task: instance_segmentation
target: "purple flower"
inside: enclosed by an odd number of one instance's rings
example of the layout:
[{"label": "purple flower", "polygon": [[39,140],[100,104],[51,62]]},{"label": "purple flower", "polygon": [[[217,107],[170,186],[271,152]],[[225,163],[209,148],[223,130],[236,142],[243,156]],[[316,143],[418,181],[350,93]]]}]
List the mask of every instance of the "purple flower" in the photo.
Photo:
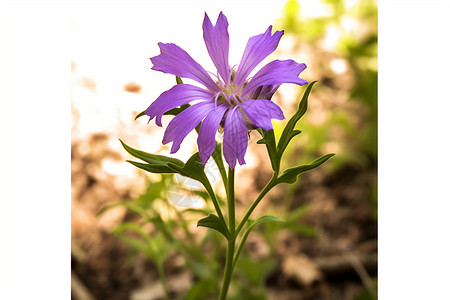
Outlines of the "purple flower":
[{"label": "purple flower", "polygon": [[216,146],[215,136],[220,126],[223,131],[223,154],[230,167],[234,168],[237,160],[241,165],[245,163],[244,157],[248,143],[248,130],[258,128],[265,130],[273,129],[271,119],[283,120],[284,116],[280,107],[270,100],[272,96],[282,83],[293,83],[303,85],[309,83],[297,76],[306,68],[306,64],[299,64],[292,60],[274,60],[263,67],[251,78],[247,78],[257,65],[276,49],[280,39],[284,32],[279,30],[272,34],[272,26],[269,26],[265,33],[252,37],[248,41],[242,57],[237,69],[231,68],[228,61],[229,49],[228,23],[224,14],[220,13],[214,27],[206,13],[203,24],[203,35],[208,52],[217,70],[218,76],[213,80],[208,72],[187,53],[177,45],[170,43],[159,43],[161,54],[150,59],[154,65],[151,69],[194,80],[202,84],[206,88],[202,88],[188,84],[178,84],[161,94],[145,111],[151,120],[156,117],[155,121],[157,125],[162,126],[161,119],[164,113],[176,107],[196,101],[196,103],[186,109],[173,118],[166,129],[162,144],[172,142],[171,153],[177,152],[186,135],[201,123],[197,141],[201,160],[204,165],[212,154]]}]

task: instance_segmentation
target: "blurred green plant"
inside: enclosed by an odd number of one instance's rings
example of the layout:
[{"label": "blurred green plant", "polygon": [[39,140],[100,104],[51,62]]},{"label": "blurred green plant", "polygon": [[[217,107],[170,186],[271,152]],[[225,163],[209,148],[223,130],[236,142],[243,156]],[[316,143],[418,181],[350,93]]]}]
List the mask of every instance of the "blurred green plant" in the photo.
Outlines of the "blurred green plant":
[{"label": "blurred green plant", "polygon": [[[196,281],[187,294],[185,299],[201,299],[214,294],[218,292],[220,273],[218,260],[225,247],[215,231],[207,231],[198,246],[189,227],[198,218],[198,214],[203,215],[211,213],[212,209],[206,206],[204,209],[192,208],[183,209],[175,206],[170,200],[169,190],[178,184],[172,174],[160,174],[159,179],[151,181],[146,176],[146,190],[137,199],[121,202],[104,207],[98,214],[98,216],[109,210],[119,206],[124,207],[130,212],[139,217],[138,221],[122,223],[113,230],[113,234],[117,236],[125,243],[133,249],[144,253],[150,261],[154,263],[158,272],[165,294],[165,299],[170,299],[164,266],[166,259],[174,252],[182,257],[185,264],[194,274]],[[208,242],[214,251],[206,252],[202,250]],[[201,191],[193,191],[195,197],[205,197]],[[175,234],[181,227],[182,231],[181,236]],[[185,192],[190,190],[185,187],[181,187]]]},{"label": "blurred green plant", "polygon": [[[160,174],[159,179],[150,181],[149,177],[145,176],[146,184],[146,189],[138,198],[109,205],[100,210],[97,215],[101,215],[107,211],[119,207],[124,207],[136,217],[117,226],[112,233],[131,248],[132,260],[137,252],[141,252],[154,264],[162,284],[166,299],[170,299],[169,289],[164,264],[168,258],[177,255],[182,256],[184,265],[182,267],[192,270],[195,280],[182,299],[188,300],[205,299],[212,297],[218,293],[223,269],[219,263],[225,254],[226,246],[217,231],[209,230],[202,235],[200,243],[197,243],[194,235],[189,227],[196,222],[197,216],[213,213],[213,207],[205,202],[206,206],[200,209],[196,208],[181,208],[170,202],[169,188],[179,184],[172,174]],[[283,229],[292,230],[300,234],[316,236],[314,229],[301,223],[299,219],[309,210],[306,205],[292,211],[286,209],[283,213],[284,222],[279,218],[271,216],[265,216],[256,220],[249,220],[249,225],[244,232],[241,238],[240,245],[236,252],[239,257],[239,265],[235,260],[236,275],[233,281],[234,293],[229,299],[266,299],[265,280],[277,265],[277,260],[274,256],[277,233]],[[257,261],[251,258],[248,252],[244,250],[245,241],[250,233],[256,226],[270,249],[271,256]],[[207,195],[200,190],[193,190],[185,186],[179,186],[189,197],[201,197],[206,201]],[[182,230],[182,235],[174,234],[179,231],[180,226]]]},{"label": "blurred green plant", "polygon": [[[331,151],[339,154],[326,166],[333,171],[338,171],[341,167],[352,166],[353,170],[376,172],[377,164],[377,118],[377,84],[378,72],[377,61],[378,39],[377,26],[378,12],[376,0],[360,0],[356,1],[340,0],[289,0],[285,6],[283,16],[278,20],[278,24],[293,41],[291,52],[310,53],[307,63],[314,66],[314,76],[318,81],[314,102],[320,102],[322,120],[318,122],[310,113],[296,129],[304,131],[303,138],[286,149],[286,163],[300,163],[321,154]],[[366,197],[372,206],[373,218],[377,219],[377,183],[375,177],[367,186]],[[376,295],[365,289],[356,299],[376,299]],[[285,124],[277,122],[274,126],[275,135],[280,136]],[[295,187],[289,185],[286,198],[291,199]],[[314,2],[316,15],[308,15],[308,9]],[[269,224],[265,227],[278,226],[280,224]]]},{"label": "blurred green plant", "polygon": [[[377,2],[373,0],[361,0],[353,2],[342,0],[324,0],[320,1],[298,0],[289,0],[285,6],[283,16],[278,22],[278,26],[284,29],[286,35],[292,37],[294,42],[293,51],[300,51],[305,52],[307,47],[312,54],[310,58],[318,60],[314,63],[315,70],[320,76],[317,93],[319,100],[330,99],[338,97],[344,99],[346,105],[331,103],[325,103],[327,110],[332,110],[331,114],[325,112],[325,122],[319,126],[313,122],[310,116],[305,117],[301,127],[305,132],[303,139],[296,144],[298,148],[290,147],[287,151],[293,159],[299,156],[304,160],[308,160],[320,153],[328,152],[325,148],[330,141],[338,142],[339,155],[330,165],[335,169],[344,164],[355,164],[364,169],[376,167],[377,155],[377,55]],[[319,16],[307,16],[304,12],[303,6],[309,5],[313,2],[328,12]],[[337,60],[343,70],[333,70],[333,64]],[[276,134],[282,130],[283,124],[277,124],[276,129]],[[348,82],[343,83],[338,77],[345,77]],[[345,132],[343,136],[335,132]],[[329,40],[335,41],[331,46]],[[297,155],[300,148],[301,155]]]}]

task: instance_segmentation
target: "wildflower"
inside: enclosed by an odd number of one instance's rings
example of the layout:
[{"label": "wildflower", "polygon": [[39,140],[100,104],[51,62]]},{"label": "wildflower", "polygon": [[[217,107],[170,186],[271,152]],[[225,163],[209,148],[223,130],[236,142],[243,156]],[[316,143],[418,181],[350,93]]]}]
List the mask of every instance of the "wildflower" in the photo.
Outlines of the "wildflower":
[{"label": "wildflower", "polygon": [[292,60],[274,60],[263,67],[251,78],[247,78],[257,65],[276,49],[280,39],[284,32],[279,30],[272,34],[272,25],[262,34],[252,37],[248,41],[237,69],[230,67],[228,61],[229,47],[228,23],[225,15],[221,12],[214,27],[206,13],[203,23],[203,36],[209,54],[217,70],[217,77],[213,80],[206,70],[191,57],[188,53],[178,46],[172,43],[159,43],[161,54],[150,59],[154,65],[151,69],[194,80],[202,84],[206,88],[202,88],[189,84],[179,84],[164,92],[147,108],[146,113],[151,120],[156,117],[155,121],[158,126],[162,126],[161,119],[164,113],[176,107],[197,101],[173,118],[167,127],[163,139],[163,145],[172,142],[171,153],[177,152],[186,135],[201,123],[197,140],[201,161],[204,166],[216,147],[215,135],[219,128],[223,129],[223,153],[226,161],[232,169],[238,160],[239,164],[245,164],[244,158],[248,143],[248,130],[259,128],[266,130],[273,129],[271,119],[283,120],[284,116],[279,106],[270,100],[272,96],[282,83],[293,83],[303,85],[309,83],[297,76],[306,68],[306,64],[299,64]]}]

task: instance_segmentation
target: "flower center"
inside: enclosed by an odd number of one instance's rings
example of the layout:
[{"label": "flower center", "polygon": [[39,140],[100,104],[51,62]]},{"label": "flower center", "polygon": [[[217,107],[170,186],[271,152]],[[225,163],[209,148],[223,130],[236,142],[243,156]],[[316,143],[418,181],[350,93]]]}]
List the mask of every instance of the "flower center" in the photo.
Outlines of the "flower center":
[{"label": "flower center", "polygon": [[243,102],[240,98],[240,86],[236,85],[231,82],[231,83],[224,87],[222,87],[221,91],[217,93],[215,97],[215,101],[217,105],[226,104],[230,106],[235,106]]}]

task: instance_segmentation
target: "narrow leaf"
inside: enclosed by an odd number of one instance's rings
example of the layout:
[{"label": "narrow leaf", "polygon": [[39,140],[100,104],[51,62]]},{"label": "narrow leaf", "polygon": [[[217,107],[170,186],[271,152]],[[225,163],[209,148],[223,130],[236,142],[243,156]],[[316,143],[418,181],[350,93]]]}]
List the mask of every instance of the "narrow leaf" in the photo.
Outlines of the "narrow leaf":
[{"label": "narrow leaf", "polygon": [[245,231],[239,244],[239,246],[237,250],[236,251],[233,261],[233,268],[234,268],[242,251],[243,247],[244,246],[249,234],[254,227],[260,224],[268,222],[284,222],[283,220],[277,217],[273,216],[263,216],[254,221],[249,221],[249,225]]},{"label": "narrow leaf", "polygon": [[217,216],[213,214],[209,214],[206,218],[201,219],[198,221],[197,226],[205,227],[213,229],[219,232],[227,238],[228,241],[229,237],[229,233],[227,228],[223,221]]},{"label": "narrow leaf", "polygon": [[293,223],[285,223],[287,224],[283,227],[285,228],[293,231],[300,234],[308,236],[318,236],[317,231],[312,227],[304,224],[300,224],[292,222]]},{"label": "narrow leaf", "polygon": [[220,173],[225,187],[229,186],[228,185],[227,182],[229,181],[228,180],[225,168],[222,157],[222,144],[220,143],[216,143],[216,147],[213,153],[212,154],[213,159],[215,162],[218,168]]},{"label": "narrow leaf", "polygon": [[123,142],[119,139],[119,140],[126,151],[133,156],[142,160],[150,164],[165,164],[170,162],[172,164],[183,167],[184,163],[180,160],[160,155],[152,154],[141,151],[128,146]]},{"label": "narrow leaf", "polygon": [[286,219],[287,224],[288,223],[291,222],[295,222],[301,217],[309,211],[310,207],[309,205],[302,205],[294,210],[294,211],[289,213],[289,215]]},{"label": "narrow leaf", "polygon": [[204,167],[201,163],[201,160],[198,152],[195,153],[195,154],[191,156],[184,166],[180,166],[179,164],[175,164],[171,162],[168,162],[167,165],[172,169],[182,175],[199,181],[203,184],[207,184],[208,180],[204,171]]},{"label": "narrow leaf", "polygon": [[140,112],[137,116],[136,114],[135,120],[136,120],[142,116],[146,115],[145,111]]},{"label": "narrow leaf", "polygon": [[183,82],[181,78],[177,76],[176,77],[176,83],[179,84],[183,84]]},{"label": "narrow leaf", "polygon": [[152,250],[150,246],[146,243],[139,239],[127,236],[121,236],[120,239],[126,244],[142,252],[148,256],[152,261],[156,261],[157,256]]},{"label": "narrow leaf", "polygon": [[257,141],[258,144],[265,144],[268,152],[272,167],[273,171],[277,173],[279,172],[280,166],[280,157],[277,152],[274,131],[273,129],[271,130],[266,131],[259,128],[258,130],[263,137],[261,140]]},{"label": "narrow leaf", "polygon": [[310,83],[307,88],[303,95],[302,99],[299,104],[297,112],[291,117],[281,135],[277,148],[278,154],[281,159],[282,154],[293,137],[299,134],[300,132],[299,130],[295,130],[295,126],[300,119],[306,112],[308,105],[308,98],[311,90],[313,86],[317,81],[313,81],[315,82]]},{"label": "narrow leaf", "polygon": [[121,206],[122,206],[142,216],[147,219],[150,219],[150,217],[146,210],[134,202],[130,201],[123,201],[125,202],[120,202],[108,205],[102,208],[96,215],[97,217],[99,216],[108,210]]},{"label": "narrow leaf", "polygon": [[250,232],[254,227],[260,224],[268,222],[286,222],[278,217],[266,215],[268,216],[263,216],[254,221],[252,221],[246,231]]},{"label": "narrow leaf", "polygon": [[182,112],[183,111],[191,105],[189,104],[185,104],[179,107],[174,108],[164,113],[164,115],[171,115],[175,116]]},{"label": "narrow leaf", "polygon": [[282,175],[276,180],[277,184],[282,183],[295,183],[297,179],[298,175],[299,175],[309,170],[316,168],[325,162],[330,158],[336,154],[327,154],[313,161],[311,164],[298,166],[293,168],[290,168],[284,171]]},{"label": "narrow leaf", "polygon": [[139,168],[151,173],[176,173],[176,171],[175,171],[166,164],[168,163],[160,164],[146,164],[128,160],[125,160],[129,163]]},{"label": "narrow leaf", "polygon": [[125,223],[123,223],[116,227],[113,231],[113,233],[120,236],[124,234],[126,230],[127,231],[133,231],[139,234],[147,243],[151,243],[151,239],[149,235],[137,224],[129,222]]}]

